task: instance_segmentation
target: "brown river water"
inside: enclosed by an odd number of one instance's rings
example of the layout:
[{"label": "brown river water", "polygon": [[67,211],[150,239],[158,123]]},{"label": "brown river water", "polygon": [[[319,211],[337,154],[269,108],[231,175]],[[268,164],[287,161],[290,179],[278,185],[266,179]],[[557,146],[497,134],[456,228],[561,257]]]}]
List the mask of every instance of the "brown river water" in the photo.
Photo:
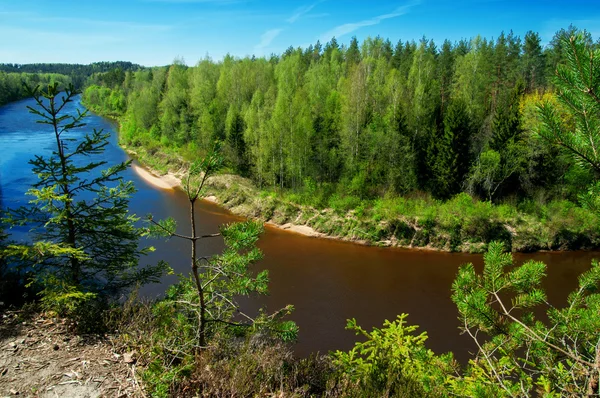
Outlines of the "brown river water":
[{"label": "brown river water", "polygon": [[[452,351],[463,364],[474,349],[468,336],[460,335],[456,309],[450,298],[452,282],[460,265],[471,261],[481,270],[482,255],[474,255],[372,247],[332,240],[306,237],[268,226],[259,242],[265,258],[255,265],[257,269],[268,269],[270,274],[270,295],[242,300],[244,308],[251,312],[263,305],[272,312],[288,304],[295,305],[295,310],[291,317],[300,326],[299,339],[295,346],[296,354],[303,356],[316,352],[325,353],[331,350],[350,348],[357,337],[353,333],[344,329],[347,319],[355,317],[364,328],[380,327],[386,319],[393,320],[398,314],[408,313],[408,322],[417,325],[430,336],[427,345],[437,353]],[[33,105],[32,100],[23,100],[0,108],[0,205],[14,207],[26,203],[25,191],[36,180],[27,161],[36,154],[48,154],[53,148],[52,138],[27,110],[26,105]],[[578,275],[589,267],[592,258],[600,256],[598,252],[564,252],[556,253],[515,254],[516,264],[531,259],[544,261],[549,267],[545,285],[549,300],[554,306],[565,306],[567,294],[575,288]],[[150,185],[129,169],[124,177],[134,181],[138,190],[131,202],[131,210],[140,216],[152,213],[155,219],[173,216],[179,223],[181,233],[188,233],[188,205],[184,194],[178,190],[161,190]],[[177,273],[187,273],[189,269],[189,248],[187,242],[172,239],[151,241],[157,250],[141,263],[167,260]],[[200,234],[217,232],[220,224],[241,220],[214,204],[202,201],[196,208]],[[127,159],[114,134],[103,157],[109,164]],[[154,298],[163,293],[168,285],[178,280],[175,276],[166,276],[161,284],[145,286],[140,294]],[[224,247],[219,237],[201,241],[200,255],[216,254]],[[85,132],[94,128],[115,131],[115,124],[91,114]],[[26,230],[17,228],[10,231],[14,240],[26,239]],[[75,102],[66,109],[72,113],[79,104]],[[82,131],[74,131],[73,137],[81,136]]]},{"label": "brown river water", "polygon": [[[268,226],[258,244],[265,256],[256,266],[256,270],[269,269],[271,294],[242,301],[245,309],[252,312],[261,306],[272,312],[290,303],[296,307],[291,318],[300,326],[299,339],[294,349],[298,355],[305,356],[315,352],[325,353],[330,350],[349,349],[357,338],[353,332],[345,330],[346,320],[354,317],[364,328],[381,327],[385,319],[392,320],[399,314],[408,313],[408,323],[419,325],[421,331],[427,331],[429,338],[426,345],[437,353],[452,351],[463,364],[475,347],[468,336],[460,334],[457,309],[451,300],[451,286],[460,265],[471,262],[481,271],[483,261],[480,255],[363,246],[358,244],[327,239],[308,237]],[[598,252],[545,252],[529,254],[513,254],[516,265],[531,259],[545,262],[549,267],[544,286],[547,290],[549,302],[556,306],[565,306],[567,295],[577,286],[577,275],[589,268],[592,258],[600,257]],[[197,214],[202,234],[217,231],[220,224],[242,220],[212,203],[204,201],[198,205]],[[169,241],[154,243],[163,258],[181,266],[176,267],[179,272],[187,272],[188,264],[181,264],[181,256],[189,253],[188,245],[182,242]],[[170,197],[167,205],[172,216],[181,221],[182,228],[188,219],[185,195],[180,191],[162,191]],[[203,254],[216,253],[222,248],[220,239],[210,238],[201,243]],[[146,288],[147,293],[160,293],[165,286],[151,286]]]}]

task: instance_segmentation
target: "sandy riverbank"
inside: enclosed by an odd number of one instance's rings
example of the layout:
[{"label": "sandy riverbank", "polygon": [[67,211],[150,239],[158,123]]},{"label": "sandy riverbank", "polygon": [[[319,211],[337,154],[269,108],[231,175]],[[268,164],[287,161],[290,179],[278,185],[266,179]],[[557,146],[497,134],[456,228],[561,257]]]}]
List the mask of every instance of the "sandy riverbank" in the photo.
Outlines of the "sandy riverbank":
[{"label": "sandy riverbank", "polygon": [[158,177],[148,171],[142,167],[136,164],[132,164],[132,168],[138,175],[141,178],[145,181],[154,186],[161,189],[173,189],[176,187],[181,185],[181,180],[171,173]]},{"label": "sandy riverbank", "polygon": [[[161,176],[157,176],[137,164],[132,164],[132,168],[138,175],[141,178],[148,183],[160,189],[167,189],[171,190],[181,185],[181,181],[175,174],[171,173]],[[291,223],[287,223],[283,225],[280,225],[272,222],[268,222],[269,225],[292,232],[312,237],[325,237],[325,235],[316,231],[311,227],[304,225],[296,225]],[[213,203],[219,204],[217,197],[213,195],[209,195],[203,199]],[[211,177],[215,179],[219,177]]]}]

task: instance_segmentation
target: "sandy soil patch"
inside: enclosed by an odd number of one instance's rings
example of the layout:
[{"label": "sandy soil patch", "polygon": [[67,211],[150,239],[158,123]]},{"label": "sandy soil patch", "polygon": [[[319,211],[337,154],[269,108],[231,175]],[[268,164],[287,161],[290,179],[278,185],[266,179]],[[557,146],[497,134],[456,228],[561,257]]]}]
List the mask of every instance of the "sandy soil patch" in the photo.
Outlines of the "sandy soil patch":
[{"label": "sandy soil patch", "polygon": [[304,225],[297,225],[290,223],[280,225],[273,223],[269,222],[268,224],[275,226],[281,229],[307,236],[314,237],[325,237],[325,234],[318,232],[311,227]]},{"label": "sandy soil patch", "polygon": [[203,198],[204,200],[213,203],[218,204],[218,200],[216,196],[212,195],[210,195]]}]

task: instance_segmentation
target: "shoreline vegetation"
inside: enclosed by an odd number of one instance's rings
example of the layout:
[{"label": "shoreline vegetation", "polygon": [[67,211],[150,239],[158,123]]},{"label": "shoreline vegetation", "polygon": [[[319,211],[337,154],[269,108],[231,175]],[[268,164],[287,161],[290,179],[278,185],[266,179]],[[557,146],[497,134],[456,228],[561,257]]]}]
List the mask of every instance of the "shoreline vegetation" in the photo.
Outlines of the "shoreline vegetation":
[{"label": "shoreline vegetation", "polygon": [[[600,246],[600,231],[595,214],[567,201],[552,203],[537,212],[544,214],[543,218],[520,211],[514,206],[506,204],[497,205],[477,200],[464,193],[444,202],[430,199],[386,198],[373,201],[364,201],[354,208],[345,211],[329,208],[320,209],[290,201],[284,194],[259,189],[248,179],[232,174],[217,174],[207,181],[206,195],[204,199],[217,204],[237,215],[260,221],[273,227],[312,237],[341,240],[366,245],[452,252],[483,253],[490,241],[501,241],[514,252],[581,250],[594,250]],[[179,178],[189,163],[179,155],[170,151],[148,150],[141,146],[131,147],[124,143],[119,130],[119,141],[122,148],[143,166],[134,165],[134,171],[147,182],[161,189],[173,189],[180,184]]]},{"label": "shoreline vegetation", "polygon": [[221,62],[206,58],[191,67],[176,59],[172,65],[119,74],[93,74],[81,98],[91,111],[119,119],[120,144],[136,154],[142,164],[160,175],[186,171],[186,165],[206,156],[219,141],[225,169],[208,184],[208,195],[234,214],[274,224],[307,233],[366,244],[458,252],[484,253],[492,241],[500,241],[512,253],[546,250],[590,250],[600,248],[600,224],[593,191],[600,175],[600,163],[584,130],[575,140],[570,132],[578,132],[579,120],[561,98],[556,71],[569,60],[570,38],[578,34],[586,45],[593,46],[591,35],[572,26],[558,31],[548,46],[543,47],[538,33],[528,32],[524,38],[502,33],[495,39],[482,38],[437,44],[430,40],[399,42],[395,45],[383,38],[352,39],[349,45],[340,45],[336,40],[304,48],[293,48],[269,58],[238,58],[227,56]]}]

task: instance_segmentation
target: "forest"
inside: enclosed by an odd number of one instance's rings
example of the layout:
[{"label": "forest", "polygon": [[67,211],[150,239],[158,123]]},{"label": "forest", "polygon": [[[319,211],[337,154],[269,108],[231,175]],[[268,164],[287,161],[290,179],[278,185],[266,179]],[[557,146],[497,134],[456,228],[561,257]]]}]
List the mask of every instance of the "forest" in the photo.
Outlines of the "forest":
[{"label": "forest", "polygon": [[135,71],[143,68],[139,65],[124,61],[118,61],[114,62],[102,61],[85,65],[81,64],[55,63],[11,64],[13,63],[0,63],[0,71],[8,73],[45,74],[49,73],[69,76],[71,82],[75,88],[80,89],[84,88],[88,78],[95,73],[120,73],[126,71]]},{"label": "forest", "polygon": [[[312,217],[320,232],[373,242],[389,240],[392,235],[404,246],[430,246],[448,250],[481,251],[482,245],[500,239],[511,245],[510,234],[522,240],[512,244],[518,250],[596,247],[600,237],[594,215],[579,208],[580,194],[587,191],[598,175],[591,166],[573,159],[560,143],[540,136],[539,104],[552,104],[565,126],[575,123],[563,105],[559,104],[552,80],[556,66],[565,60],[563,39],[579,31],[574,26],[558,31],[549,45],[543,47],[539,34],[530,31],[522,38],[512,33],[502,33],[495,39],[478,37],[453,43],[447,40],[439,45],[428,39],[393,43],[378,36],[340,46],[335,38],[323,45],[319,42],[304,49],[291,47],[280,56],[235,58],[229,55],[217,63],[206,57],[190,68],[177,59],[169,66],[127,72],[117,80],[110,74],[93,74],[82,99],[91,110],[120,119],[122,144],[146,151],[146,164],[168,152],[190,161],[207,153],[215,141],[223,142],[228,171],[251,179],[264,195],[274,194],[296,204],[338,211],[342,218],[358,218],[358,227],[331,225],[329,220]],[[596,46],[589,32],[582,32],[588,46]],[[475,244],[459,247],[465,240],[472,240]],[[455,220],[472,218],[470,225]],[[360,221],[363,212],[370,221]]]},{"label": "forest", "polygon": [[8,73],[0,71],[0,106],[10,102],[15,101],[29,97],[26,87],[27,86],[33,87],[39,84],[46,85],[52,82],[58,82],[62,87],[66,87],[72,81],[69,77],[65,75],[54,73],[44,73],[40,74],[36,73]]},{"label": "forest", "polygon": [[205,58],[192,68],[176,60],[171,66],[126,72],[123,79],[102,79],[101,75],[93,76],[83,98],[92,109],[115,115],[124,115],[122,130],[124,140],[129,144],[178,148],[183,152],[205,154],[216,139],[226,143],[228,166],[237,174],[251,178],[261,187],[299,190],[313,184],[332,194],[338,191],[361,198],[369,198],[391,194],[404,195],[424,192],[436,198],[447,199],[462,192],[495,202],[533,198],[545,201],[555,198],[576,199],[576,194],[593,179],[590,173],[559,154],[557,146],[536,138],[536,103],[557,100],[548,79],[561,59],[560,37],[576,30],[572,27],[558,32],[550,45],[543,49],[538,33],[530,32],[523,38],[502,32],[495,40],[479,37],[454,43],[446,41],[439,46],[430,39],[393,43],[380,37],[370,38],[359,44],[355,37],[348,46],[339,46],[335,38],[323,45],[319,42],[304,49],[290,48],[280,56],[240,59],[228,56],[218,63]]},{"label": "forest", "polygon": [[141,69],[141,66],[127,62],[117,61],[119,62],[98,62],[87,65],[73,64],[0,64],[0,105],[29,97],[26,86],[33,88],[38,85],[45,86],[56,81],[63,89],[72,84],[78,89],[82,89],[92,75],[102,73],[108,84],[112,84],[111,78],[117,81],[122,81],[121,75],[125,76],[125,71],[135,71]]}]

